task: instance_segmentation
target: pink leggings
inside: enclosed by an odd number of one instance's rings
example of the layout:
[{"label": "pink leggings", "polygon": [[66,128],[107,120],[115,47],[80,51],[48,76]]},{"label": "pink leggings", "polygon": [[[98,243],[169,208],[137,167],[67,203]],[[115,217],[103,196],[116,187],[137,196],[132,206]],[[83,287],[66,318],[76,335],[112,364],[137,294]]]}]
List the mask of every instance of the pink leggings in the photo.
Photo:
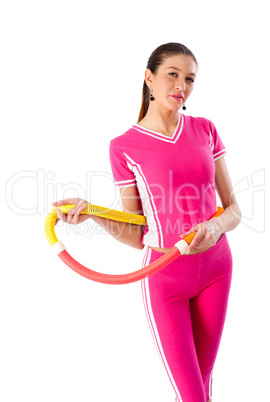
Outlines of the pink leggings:
[{"label": "pink leggings", "polygon": [[[220,342],[225,320],[232,273],[232,256],[226,235],[224,233],[219,241],[210,249],[199,254],[181,256],[157,273],[141,281],[145,308],[152,334],[160,356],[170,380],[176,394],[176,402],[205,402],[211,400],[212,390],[212,373]],[[147,246],[143,264],[145,266],[163,255]]]}]

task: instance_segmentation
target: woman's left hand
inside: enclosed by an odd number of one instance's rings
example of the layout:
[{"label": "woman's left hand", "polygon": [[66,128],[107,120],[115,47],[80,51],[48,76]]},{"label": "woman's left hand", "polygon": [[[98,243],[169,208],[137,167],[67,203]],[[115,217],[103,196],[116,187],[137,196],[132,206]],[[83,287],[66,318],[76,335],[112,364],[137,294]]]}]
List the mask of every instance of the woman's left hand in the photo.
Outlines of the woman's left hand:
[{"label": "woman's left hand", "polygon": [[220,227],[220,223],[219,225],[216,217],[207,221],[203,222],[195,226],[186,233],[180,235],[180,238],[184,238],[188,235],[192,233],[196,233],[196,234],[187,249],[186,254],[190,254],[193,249],[206,249],[210,248],[216,244],[222,234]]}]

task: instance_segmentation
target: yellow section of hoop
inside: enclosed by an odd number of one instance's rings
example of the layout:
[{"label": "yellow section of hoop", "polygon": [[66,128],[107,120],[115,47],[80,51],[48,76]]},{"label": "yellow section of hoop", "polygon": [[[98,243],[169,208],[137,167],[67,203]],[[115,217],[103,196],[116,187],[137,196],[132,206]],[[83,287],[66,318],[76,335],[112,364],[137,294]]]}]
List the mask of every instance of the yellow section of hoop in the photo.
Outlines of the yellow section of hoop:
[{"label": "yellow section of hoop", "polygon": [[49,212],[45,220],[45,234],[48,241],[51,246],[58,242],[58,239],[55,233],[54,226],[55,226],[55,222],[57,218],[57,214],[56,209],[55,207],[53,210]]},{"label": "yellow section of hoop", "polygon": [[[130,213],[115,210],[95,205],[89,204],[88,204],[85,209],[80,213],[82,214],[86,214],[99,216],[113,220],[121,221],[122,222],[126,222],[139,225],[146,225],[146,217],[142,215],[138,215]],[[74,207],[74,205],[67,205],[59,207],[63,213],[67,213],[70,209]]]},{"label": "yellow section of hoop", "polygon": [[[146,217],[142,215],[138,215],[130,213],[114,210],[95,205],[88,204],[84,210],[80,213],[83,214],[94,215],[99,216],[113,220],[130,223],[140,225],[146,225]],[[54,230],[55,222],[57,218],[57,210],[55,207],[47,216],[45,222],[45,234],[48,241],[51,246],[58,242],[58,239],[56,235]],[[74,205],[66,205],[64,206],[58,207],[63,213],[67,213],[70,209],[74,207]]]}]

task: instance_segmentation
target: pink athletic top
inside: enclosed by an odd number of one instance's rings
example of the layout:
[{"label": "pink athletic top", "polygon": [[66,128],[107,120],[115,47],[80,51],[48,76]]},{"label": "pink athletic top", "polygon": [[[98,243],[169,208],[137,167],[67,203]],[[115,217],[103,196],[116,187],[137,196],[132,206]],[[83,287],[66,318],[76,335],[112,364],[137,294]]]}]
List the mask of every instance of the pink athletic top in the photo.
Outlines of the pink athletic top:
[{"label": "pink athletic top", "polygon": [[215,170],[215,165],[214,161],[225,155],[226,151],[213,123],[207,118],[187,116],[179,113],[179,120],[174,134],[170,137],[142,127],[138,124],[134,124],[127,132],[111,140],[110,145],[110,158],[113,176],[116,186],[123,187],[136,185],[142,202],[143,211],[147,221],[142,239],[142,243],[153,247],[170,248],[179,240],[179,235],[187,231],[203,221],[209,220],[216,211]]}]

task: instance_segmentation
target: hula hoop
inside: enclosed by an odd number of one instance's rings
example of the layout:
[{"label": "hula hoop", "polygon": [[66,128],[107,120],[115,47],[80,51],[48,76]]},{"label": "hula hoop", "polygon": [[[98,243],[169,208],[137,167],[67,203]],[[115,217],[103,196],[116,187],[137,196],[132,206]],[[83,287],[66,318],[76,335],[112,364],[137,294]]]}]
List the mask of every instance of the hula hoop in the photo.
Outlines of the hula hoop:
[{"label": "hula hoop", "polygon": [[[90,269],[82,265],[73,258],[66,250],[66,248],[62,242],[57,239],[54,228],[57,217],[57,208],[54,208],[47,216],[45,222],[45,232],[47,240],[62,261],[77,273],[86,278],[98,282],[108,284],[125,284],[134,282],[145,278],[157,272],[166,266],[180,256],[185,254],[188,246],[190,244],[196,233],[192,233],[179,241],[171,248],[171,250],[163,255],[157,260],[145,267],[136,271],[127,274],[115,275],[101,273]],[[145,216],[122,212],[90,204],[89,203],[81,214],[95,215],[123,222],[142,225],[146,225],[146,220]],[[67,213],[74,205],[67,205],[65,206],[59,207],[63,213]],[[211,217],[213,218],[222,214],[224,210],[220,207],[217,207],[217,212]]]}]

